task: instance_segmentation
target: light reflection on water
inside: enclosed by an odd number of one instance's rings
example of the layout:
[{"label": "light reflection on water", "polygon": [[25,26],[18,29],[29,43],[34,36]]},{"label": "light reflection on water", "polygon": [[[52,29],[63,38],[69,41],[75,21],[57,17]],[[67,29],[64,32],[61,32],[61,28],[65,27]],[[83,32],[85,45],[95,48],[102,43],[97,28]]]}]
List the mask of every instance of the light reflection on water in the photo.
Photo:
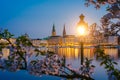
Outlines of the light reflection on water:
[{"label": "light reflection on water", "polygon": [[[68,59],[79,59],[80,57],[80,48],[59,48],[57,51],[58,55],[63,56],[63,55]],[[120,56],[120,50],[116,48],[107,48],[105,49],[104,50],[105,54],[109,55],[113,57],[114,57],[114,59],[118,60]],[[88,48],[84,49],[84,57],[90,58],[88,59],[94,58],[95,53],[94,55],[95,49],[96,48]]]},{"label": "light reflection on water", "polygon": [[[24,71],[10,72],[6,71],[4,72],[0,71],[0,80],[59,80],[63,79],[61,80],[67,80],[59,77],[51,76],[49,76],[45,75],[41,77],[38,77],[31,75],[26,71]],[[66,64],[72,64],[72,66],[76,69],[78,69],[80,66],[80,49],[78,48],[59,48],[57,51],[58,55],[61,56],[65,56],[66,58]],[[99,66],[100,62],[101,61],[96,61],[94,58],[94,53],[95,49],[93,48],[89,49],[84,49],[84,57],[86,57],[90,59],[94,59],[92,63],[92,64],[96,66],[95,71],[94,75],[93,73],[93,78],[96,80],[108,80],[107,77],[107,75],[105,69],[103,67]],[[104,49],[106,54],[108,54],[114,57],[115,59],[119,64],[120,67],[120,50],[119,50],[115,48],[110,48],[112,49],[108,48],[110,49]]]},{"label": "light reflection on water", "polygon": [[[58,55],[63,56],[67,57],[66,58],[66,65],[69,64],[70,64],[74,67],[72,68],[78,69],[80,66],[80,48],[59,48],[57,52],[58,52]],[[92,64],[96,66],[95,71],[94,75],[93,73],[93,78],[96,80],[107,80],[107,75],[106,71],[103,66],[98,65],[100,64],[100,61],[96,61],[94,57],[95,57],[95,52],[94,54],[95,50],[96,49],[92,48],[87,49],[89,48],[85,49],[84,50],[84,57],[87,57],[89,59],[93,59]],[[112,56],[115,60],[116,61],[119,63],[118,65],[120,68],[120,50],[116,48],[106,48],[105,50],[104,48],[105,54]]]}]

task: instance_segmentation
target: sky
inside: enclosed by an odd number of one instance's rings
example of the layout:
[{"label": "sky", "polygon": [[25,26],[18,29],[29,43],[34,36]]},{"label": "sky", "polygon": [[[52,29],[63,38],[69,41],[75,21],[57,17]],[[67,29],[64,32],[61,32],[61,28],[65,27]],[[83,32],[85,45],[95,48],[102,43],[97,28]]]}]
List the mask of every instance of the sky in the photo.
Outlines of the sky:
[{"label": "sky", "polygon": [[85,3],[84,0],[0,0],[0,28],[5,29],[7,29],[13,34],[17,37],[23,34],[27,33],[30,37],[31,38],[44,38],[52,35],[51,34],[51,33],[53,25],[54,23],[57,35],[62,35],[64,23],[66,26],[66,33],[69,35],[76,35],[76,25],[79,21],[79,18],[80,14],[84,14],[85,16],[85,21],[90,25],[94,23],[96,23],[100,25],[100,18],[107,13],[106,10],[105,6],[102,7],[98,10],[96,10],[92,4],[90,7],[87,7],[83,4]]}]

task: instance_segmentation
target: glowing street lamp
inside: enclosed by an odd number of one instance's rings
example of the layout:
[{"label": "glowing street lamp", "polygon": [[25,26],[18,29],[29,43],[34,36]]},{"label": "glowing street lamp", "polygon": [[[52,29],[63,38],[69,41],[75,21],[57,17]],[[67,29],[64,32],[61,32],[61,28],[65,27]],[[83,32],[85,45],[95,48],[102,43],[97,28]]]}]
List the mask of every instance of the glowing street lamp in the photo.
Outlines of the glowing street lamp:
[{"label": "glowing street lamp", "polygon": [[84,26],[80,26],[76,29],[78,30],[78,34],[81,36],[84,36],[85,34],[85,30]]},{"label": "glowing street lamp", "polygon": [[80,39],[81,53],[81,65],[83,65],[84,58],[84,54],[83,51],[84,53],[83,42],[82,38],[87,34],[86,30],[87,32],[88,25],[89,24],[85,23],[84,18],[85,17],[82,13],[80,16],[80,20],[77,25],[77,30],[79,37],[80,35]]}]

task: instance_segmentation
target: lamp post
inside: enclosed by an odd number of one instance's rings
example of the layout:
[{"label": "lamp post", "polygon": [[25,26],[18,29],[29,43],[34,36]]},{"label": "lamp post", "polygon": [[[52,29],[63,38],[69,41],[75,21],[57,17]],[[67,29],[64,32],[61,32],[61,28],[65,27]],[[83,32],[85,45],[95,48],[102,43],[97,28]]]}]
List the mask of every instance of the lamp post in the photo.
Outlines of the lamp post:
[{"label": "lamp post", "polygon": [[80,17],[80,21],[78,22],[77,27],[78,35],[80,36],[80,40],[81,52],[80,50],[81,54],[81,65],[83,65],[84,59],[84,44],[83,39],[87,32],[86,32],[88,28],[88,24],[84,21],[84,17],[86,17],[82,14],[78,17]]}]

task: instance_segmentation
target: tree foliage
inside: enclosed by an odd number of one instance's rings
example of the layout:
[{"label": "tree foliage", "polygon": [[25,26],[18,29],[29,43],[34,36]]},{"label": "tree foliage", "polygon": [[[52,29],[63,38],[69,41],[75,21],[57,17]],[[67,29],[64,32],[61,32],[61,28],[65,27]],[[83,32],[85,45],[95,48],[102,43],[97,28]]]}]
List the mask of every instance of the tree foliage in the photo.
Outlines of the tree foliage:
[{"label": "tree foliage", "polygon": [[7,29],[3,29],[5,30],[1,30],[0,33],[0,38],[4,40],[5,41],[7,41],[3,43],[8,45],[5,45],[7,46],[1,45],[1,49],[4,48],[9,48],[10,50],[10,55],[9,55],[7,60],[5,60],[6,66],[10,68],[12,68],[14,65],[14,68],[16,64],[16,67],[23,68],[27,68],[26,56],[25,58],[26,54],[26,51],[27,53],[26,47],[32,46],[32,44],[30,40],[28,39],[30,38],[28,38],[24,35],[19,36],[14,43],[9,39],[12,39],[14,35],[10,33]]},{"label": "tree foliage", "polygon": [[119,64],[118,63],[114,61],[110,55],[106,55],[103,49],[102,49],[98,47],[96,50],[96,52],[95,52],[97,56],[96,55],[96,59],[100,59],[101,61],[100,65],[103,66],[105,66],[103,67],[107,70],[108,74],[108,77],[109,79],[113,77],[115,77],[111,80],[115,80],[113,79],[118,80],[120,79],[120,70],[116,68],[115,69],[115,65]]},{"label": "tree foliage", "polygon": [[[14,43],[9,39],[13,38],[13,36],[9,31],[5,29],[6,30],[1,31],[0,33],[1,39],[4,39],[6,41],[7,45],[3,47],[0,48],[3,49],[1,48],[6,48],[10,49],[10,54],[7,59],[0,59],[0,68],[7,69],[7,70],[15,72],[16,71],[20,69],[21,71],[21,69],[28,70],[28,72],[29,72],[34,75],[38,75],[47,74],[61,77],[68,78],[72,78],[70,79],[77,78],[82,78],[88,80],[95,80],[89,75],[93,73],[89,73],[90,69],[89,70],[88,68],[90,68],[90,62],[87,58],[86,60],[86,64],[84,65],[84,69],[80,71],[83,71],[80,73],[77,72],[65,65],[65,57],[61,58],[62,57],[58,57],[58,55],[51,51],[47,51],[47,55],[45,52],[39,51],[39,49],[38,49],[33,46],[28,36],[24,35],[19,36]],[[31,60],[28,64],[26,57],[28,57],[28,55],[27,55],[29,47],[30,47],[34,48],[34,51],[37,52],[36,57],[40,54],[41,56],[43,55],[46,57],[42,60]],[[84,70],[87,68],[87,72]],[[4,45],[3,43],[2,46]]]},{"label": "tree foliage", "polygon": [[[106,10],[109,12],[103,16],[100,21],[101,21],[101,25],[100,28],[102,28],[104,35],[104,37],[111,36],[120,35],[120,0],[86,0],[86,1],[85,5],[88,6],[90,6],[90,4],[94,5],[96,9],[99,9],[101,6],[106,5],[109,7],[106,7]],[[101,60],[101,64],[100,62],[101,67],[103,64],[105,68],[108,72],[108,78],[114,80],[119,80],[120,78],[120,73],[119,69],[116,69],[115,66],[116,65],[118,64],[116,62],[112,60],[111,56],[107,55],[106,56],[104,50],[102,50],[99,46],[96,50],[97,55],[96,58]]]},{"label": "tree foliage", "polygon": [[117,35],[119,35],[120,31],[120,0],[86,0],[86,1],[85,5],[90,6],[90,4],[92,4],[96,7],[95,8],[99,9],[101,6],[106,5],[109,7],[106,7],[106,10],[109,12],[103,16],[100,21],[101,21],[101,26],[102,30],[106,33],[103,35],[107,36],[111,36],[112,34],[112,36]]}]

